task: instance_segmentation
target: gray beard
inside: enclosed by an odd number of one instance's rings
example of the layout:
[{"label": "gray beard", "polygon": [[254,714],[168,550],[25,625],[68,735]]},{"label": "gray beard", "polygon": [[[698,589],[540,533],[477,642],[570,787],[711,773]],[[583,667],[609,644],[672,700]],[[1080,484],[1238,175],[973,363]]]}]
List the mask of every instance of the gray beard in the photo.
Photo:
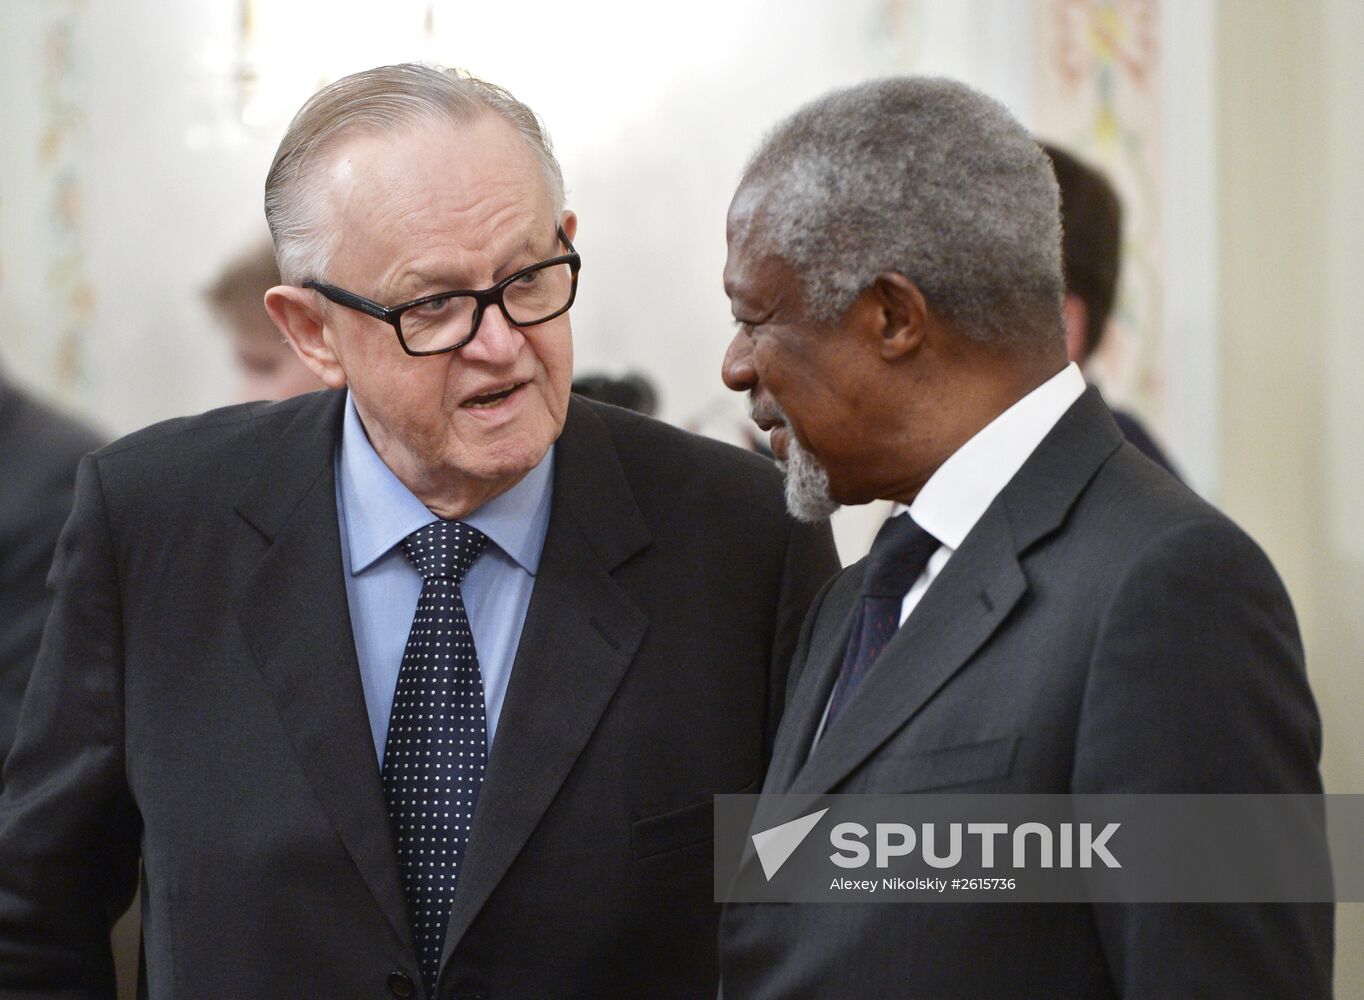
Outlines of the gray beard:
[{"label": "gray beard", "polygon": [[795,436],[791,433],[788,437],[787,460],[776,462],[785,475],[785,498],[787,507],[792,516],[801,522],[816,523],[828,519],[841,505],[831,497],[828,474],[814,457],[797,443]]}]

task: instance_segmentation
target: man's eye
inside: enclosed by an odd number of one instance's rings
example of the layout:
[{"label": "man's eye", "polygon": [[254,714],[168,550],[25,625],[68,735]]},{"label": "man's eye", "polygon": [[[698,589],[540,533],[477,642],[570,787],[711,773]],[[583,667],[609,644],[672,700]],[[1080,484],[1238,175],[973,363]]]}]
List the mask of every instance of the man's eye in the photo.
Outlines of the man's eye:
[{"label": "man's eye", "polygon": [[521,275],[517,278],[516,283],[522,285],[533,285],[541,280],[542,272],[538,270]]},{"label": "man's eye", "polygon": [[449,296],[443,298],[439,298],[415,307],[415,311],[424,316],[433,316],[438,315],[447,310],[452,300]]}]

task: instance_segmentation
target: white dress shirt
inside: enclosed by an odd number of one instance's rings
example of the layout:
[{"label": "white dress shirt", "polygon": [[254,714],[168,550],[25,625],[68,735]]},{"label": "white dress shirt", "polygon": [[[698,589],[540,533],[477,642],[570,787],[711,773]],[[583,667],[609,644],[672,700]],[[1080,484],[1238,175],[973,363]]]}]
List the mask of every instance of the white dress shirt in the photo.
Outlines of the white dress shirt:
[{"label": "white dress shirt", "polygon": [[[401,550],[404,537],[438,519],[388,468],[371,444],[354,403],[348,396],[341,440],[336,453],[336,491],[342,562],[352,629],[376,754],[381,767],[400,667],[424,580]],[[460,520],[488,536],[489,543],[465,576],[460,588],[470,625],[484,687],[488,747],[492,747],[545,541],[551,508],[555,448],[551,447],[542,462],[517,484]]]},{"label": "white dress shirt", "polygon": [[1068,409],[1085,392],[1086,384],[1077,365],[1072,363],[1012,405],[973,436],[935,471],[909,507],[896,503],[890,516],[895,516],[908,510],[916,523],[941,543],[904,598],[899,622],[903,624],[931,584],[992,503]]},{"label": "white dress shirt", "polygon": [[[931,476],[909,507],[896,503],[890,516],[896,516],[908,510],[917,524],[941,543],[904,597],[899,620],[904,623],[933,582],[992,503],[1068,409],[1085,392],[1086,384],[1076,364],[1072,363],[1009,407],[952,454]],[[822,718],[813,743],[818,742],[826,722]]]}]

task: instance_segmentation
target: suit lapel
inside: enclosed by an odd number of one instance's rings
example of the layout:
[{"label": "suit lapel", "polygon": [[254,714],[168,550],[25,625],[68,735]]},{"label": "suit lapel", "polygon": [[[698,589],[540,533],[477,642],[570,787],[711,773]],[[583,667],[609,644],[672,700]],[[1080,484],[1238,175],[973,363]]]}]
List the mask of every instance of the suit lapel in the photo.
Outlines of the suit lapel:
[{"label": "suit lapel", "polygon": [[359,871],[403,944],[410,948],[412,940],[393,838],[371,735],[351,627],[340,552],[333,457],[340,431],[345,393],[335,392],[310,396],[290,423],[236,508],[270,545],[238,597],[237,607],[242,628],[305,774]]},{"label": "suit lapel", "polygon": [[859,563],[842,573],[831,588],[818,612],[820,621],[829,624],[813,629],[803,668],[783,715],[763,791],[768,794],[781,794],[787,791],[806,759],[844,656],[857,604],[863,566]]},{"label": "suit lapel", "polygon": [[[1073,404],[977,523],[863,681],[860,689],[785,790],[793,794],[822,794],[836,787],[915,715],[989,639],[1029,588],[1019,557],[1035,543],[1057,529],[1099,467],[1121,443],[1121,436],[1096,391],[1091,388]],[[802,684],[814,704],[804,706],[800,719],[809,731],[794,752],[808,747],[814,731],[808,720],[812,713],[820,712],[841,659],[842,647],[830,642],[819,686]],[[847,621],[841,632],[844,646],[855,608],[855,595],[845,613]]]},{"label": "suit lapel", "polygon": [[647,619],[609,573],[649,543],[649,532],[628,485],[606,427],[589,407],[575,399],[557,447],[551,516],[542,557],[483,786],[448,928],[443,961],[448,961],[453,950],[526,843],[592,735],[635,654],[647,628]]},{"label": "suit lapel", "polygon": [[860,688],[819,743],[788,789],[793,794],[829,792],[899,729],[954,675],[1000,624],[1027,589],[1003,515],[984,516],[958,552],[952,557],[863,680]]}]

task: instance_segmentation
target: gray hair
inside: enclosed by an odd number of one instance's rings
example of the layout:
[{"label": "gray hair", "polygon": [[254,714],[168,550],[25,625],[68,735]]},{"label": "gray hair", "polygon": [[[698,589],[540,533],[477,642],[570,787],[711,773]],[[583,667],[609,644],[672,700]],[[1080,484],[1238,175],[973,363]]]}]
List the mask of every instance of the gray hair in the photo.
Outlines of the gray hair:
[{"label": "gray hair", "polygon": [[326,189],[316,181],[318,173],[341,140],[359,134],[391,131],[441,121],[464,125],[490,112],[502,118],[521,136],[539,161],[557,217],[562,213],[565,199],[563,177],[546,128],[532,110],[504,89],[463,72],[409,63],[380,67],[347,76],[323,88],[310,98],[292,120],[272,162],[265,185],[265,209],[283,282],[293,284],[322,275],[332,253],[332,237],[321,216]]},{"label": "gray hair", "polygon": [[916,283],[932,308],[960,333],[983,343],[1014,348],[1056,344],[1062,335],[1061,304],[1063,291],[1057,185],[1048,160],[1032,137],[996,102],[955,80],[903,77],[873,81],[814,100],[775,127],[749,162],[741,186],[752,185],[760,195],[755,235],[802,276],[808,313],[816,321],[836,323],[879,272],[897,271]]}]

